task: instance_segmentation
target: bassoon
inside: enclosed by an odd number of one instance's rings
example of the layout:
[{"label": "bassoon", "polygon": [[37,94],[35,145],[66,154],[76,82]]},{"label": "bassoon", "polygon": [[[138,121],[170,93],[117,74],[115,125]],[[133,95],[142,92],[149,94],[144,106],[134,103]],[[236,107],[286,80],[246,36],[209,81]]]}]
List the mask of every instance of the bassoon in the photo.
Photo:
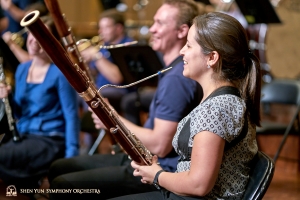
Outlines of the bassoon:
[{"label": "bassoon", "polygon": [[68,24],[64,14],[62,14],[59,4],[57,0],[44,0],[45,4],[51,15],[53,19],[56,28],[61,39],[63,45],[65,49],[68,53],[73,63],[77,63],[80,68],[89,76],[90,80],[93,80],[89,68],[85,62],[83,60],[80,54],[75,41],[75,38],[71,30],[71,28]]},{"label": "bassoon", "polygon": [[[9,102],[9,98],[7,97],[3,97],[2,100],[5,106],[5,112],[7,117],[9,128],[10,131],[13,137],[14,138],[12,138],[14,142],[19,142],[21,140],[19,134],[19,133],[16,127],[15,118],[14,120],[13,115],[11,107]],[[0,81],[1,83],[5,83],[6,78],[4,73],[3,64],[3,59],[4,58],[0,57]]]},{"label": "bassoon", "polygon": [[[21,21],[21,26],[26,27],[33,35],[48,55],[61,71],[73,87],[84,100],[106,127],[130,158],[141,165],[152,165],[152,154],[141,142],[135,135],[135,134],[129,131],[119,118],[115,110],[110,107],[105,101],[100,92],[95,89],[92,82],[80,67],[69,58],[68,54],[59,42],[51,33],[39,18],[39,11],[32,11],[25,16]],[[167,69],[156,73],[159,74],[167,70]],[[150,78],[156,75],[154,73]]]}]

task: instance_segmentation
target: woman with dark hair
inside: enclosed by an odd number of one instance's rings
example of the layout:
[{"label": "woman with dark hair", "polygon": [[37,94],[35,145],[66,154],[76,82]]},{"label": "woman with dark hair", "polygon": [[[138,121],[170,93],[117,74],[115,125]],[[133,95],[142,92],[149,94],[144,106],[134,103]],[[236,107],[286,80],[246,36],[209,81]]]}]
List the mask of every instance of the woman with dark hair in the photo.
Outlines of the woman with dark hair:
[{"label": "woman with dark hair", "polygon": [[224,13],[214,12],[196,17],[188,34],[188,39],[186,44],[180,51],[184,61],[184,76],[197,81],[203,88],[203,98],[200,104],[184,118],[180,122],[172,143],[176,151],[180,156],[175,173],[165,171],[157,164],[157,157],[154,156],[152,166],[141,166],[132,161],[132,166],[135,170],[133,176],[141,176],[141,182],[147,184],[153,184],[158,187],[158,191],[121,197],[116,199],[223,199],[242,199],[244,194],[246,185],[249,179],[249,163],[257,152],[256,127],[260,125],[260,85],[261,81],[259,60],[250,52],[244,27],[234,18]]},{"label": "woman with dark hair", "polygon": [[[79,122],[77,93],[71,86],[65,77],[53,63],[46,53],[40,46],[38,42],[30,32],[27,41],[28,52],[32,58],[32,60],[22,63],[18,67],[15,76],[15,90],[13,99],[17,129],[21,137],[21,141],[15,142],[11,139],[0,146],[0,177],[6,184],[21,185],[24,187],[31,188],[37,185],[39,179],[46,174],[51,163],[58,158],[67,157],[78,155],[79,139]],[[58,36],[52,19],[48,16],[41,19],[53,34]],[[8,97],[9,87],[0,82],[0,98]]]}]

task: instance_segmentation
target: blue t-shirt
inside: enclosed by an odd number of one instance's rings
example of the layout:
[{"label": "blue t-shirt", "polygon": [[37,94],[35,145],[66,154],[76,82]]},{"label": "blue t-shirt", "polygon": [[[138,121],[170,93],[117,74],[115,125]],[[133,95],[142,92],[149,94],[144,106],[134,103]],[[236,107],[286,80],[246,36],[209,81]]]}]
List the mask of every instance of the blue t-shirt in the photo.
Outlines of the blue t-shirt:
[{"label": "blue t-shirt", "polygon": [[77,156],[79,152],[79,128],[78,101],[78,96],[76,92],[58,68],[53,64],[51,64],[43,82],[38,84],[26,82],[27,77],[32,61],[23,63],[18,66],[15,76],[15,85],[16,85],[14,98],[16,118],[18,119],[17,127],[20,134],[30,134],[46,136],[57,136],[64,137],[66,141],[66,150],[65,157]]},{"label": "blue t-shirt", "polygon": [[[183,61],[181,55],[171,63],[172,69],[166,72],[159,75],[159,79],[157,89],[151,103],[149,111],[149,116],[147,120],[144,125],[145,128],[154,129],[154,119],[157,118],[170,121],[178,122],[192,111],[199,104],[201,100],[203,95],[201,86],[195,81],[190,79],[183,76]],[[164,158],[159,158],[159,163],[165,170],[170,171],[175,171],[176,169],[178,158],[178,156],[174,151]]]}]

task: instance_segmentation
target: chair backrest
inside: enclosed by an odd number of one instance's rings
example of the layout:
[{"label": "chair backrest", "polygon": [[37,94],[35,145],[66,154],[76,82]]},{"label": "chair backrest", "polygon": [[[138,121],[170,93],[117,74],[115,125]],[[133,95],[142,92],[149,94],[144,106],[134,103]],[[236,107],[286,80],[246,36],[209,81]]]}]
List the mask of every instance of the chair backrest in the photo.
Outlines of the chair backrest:
[{"label": "chair backrest", "polygon": [[299,80],[287,79],[274,79],[274,80],[267,84],[263,85],[261,93],[262,93],[261,103],[273,103],[288,104],[292,104],[297,105],[300,101],[300,82]]},{"label": "chair backrest", "polygon": [[251,164],[251,168],[249,176],[249,181],[246,187],[246,190],[243,199],[248,200],[258,200],[262,199],[266,192],[270,184],[274,174],[275,166],[273,160],[268,156],[264,153],[260,151],[258,151],[256,156],[253,159]]}]

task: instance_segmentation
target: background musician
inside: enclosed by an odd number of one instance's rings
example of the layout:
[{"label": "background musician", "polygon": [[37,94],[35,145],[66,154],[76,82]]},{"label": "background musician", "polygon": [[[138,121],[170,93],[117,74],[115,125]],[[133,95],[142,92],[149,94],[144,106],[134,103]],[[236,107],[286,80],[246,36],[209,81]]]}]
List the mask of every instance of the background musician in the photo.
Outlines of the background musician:
[{"label": "background musician", "polygon": [[[25,62],[30,60],[31,58],[27,51],[25,47],[23,49],[22,43],[26,42],[23,38],[26,33],[22,34],[19,33],[25,31],[26,32],[24,28],[19,31],[21,32],[11,32],[10,30],[6,30],[2,35],[2,40],[6,43],[10,50],[15,56],[20,63]],[[21,12],[27,14],[32,11],[37,10],[40,12],[40,17],[45,16],[48,14],[48,10],[44,4],[40,2],[30,4]]]},{"label": "background musician", "polygon": [[[123,84],[123,77],[118,67],[114,63],[109,51],[103,48],[99,49],[92,46],[80,52],[84,60],[90,65],[92,73],[96,74],[95,81],[97,88],[107,84]],[[99,19],[98,24],[98,30],[100,41],[106,46],[120,44],[133,41],[133,39],[126,35],[125,26],[125,20],[123,14],[115,9],[110,9],[102,12]],[[128,93],[127,89],[120,89],[112,87],[108,87],[101,90],[101,95],[106,98],[108,98],[110,102],[118,112],[120,109],[120,100],[124,94]]]},{"label": "background musician", "polygon": [[[90,72],[94,77],[96,87],[99,88],[107,84],[111,84],[118,85],[123,83],[123,77],[118,67],[114,63],[109,51],[103,48],[99,49],[98,44],[96,47],[92,46],[85,49],[80,52],[84,60],[90,68]],[[99,18],[98,24],[99,42],[106,46],[120,44],[133,41],[133,39],[127,36],[124,23],[125,21],[123,14],[115,9],[110,9],[102,12]],[[120,103],[123,96],[128,93],[129,89],[123,89],[111,87],[108,87],[101,90],[101,95],[105,98],[107,98],[113,107],[119,112],[120,110]],[[91,117],[91,112],[87,110],[87,106],[85,102],[83,102],[84,113],[82,118],[81,129],[83,132],[87,132],[92,134],[98,132],[94,127]],[[98,147],[98,153],[110,153],[112,150],[112,146],[115,142],[109,134],[105,134],[101,141],[100,145]],[[79,43],[78,45],[79,51],[83,44]]]},{"label": "background musician", "polygon": [[[182,75],[183,69],[183,62],[182,58],[179,54],[179,50],[184,46],[191,21],[198,13],[198,9],[194,1],[171,0],[167,0],[157,11],[154,17],[154,23],[150,29],[152,36],[151,42],[153,50],[161,52],[166,66],[172,66],[173,68],[167,72],[160,75],[158,83],[157,91],[151,103],[148,119],[143,127],[138,126],[119,116],[127,128],[137,136],[146,147],[154,154],[158,155],[161,166],[167,171],[174,171],[176,166],[178,157],[174,153],[171,142],[176,130],[177,125],[180,119],[191,111],[200,101],[202,97],[202,91],[200,85],[194,81],[186,78]],[[53,163],[50,169],[48,178],[50,183],[50,188],[79,188],[83,189],[93,188],[102,190],[100,194],[50,194],[50,199],[63,199],[67,198],[76,199],[84,198],[91,199],[105,199],[122,195],[156,190],[155,186],[142,184],[139,178],[132,176],[133,169],[130,165],[130,161],[125,153],[121,153],[114,155],[102,155],[84,156],[68,159],[61,159]],[[97,128],[105,128],[98,125]]]},{"label": "background musician", "polygon": [[[17,127],[21,137],[21,141],[17,142],[10,140],[0,146],[0,178],[6,183],[21,186],[24,188],[37,188],[38,180],[47,173],[49,166],[55,159],[65,157],[70,157],[78,155],[79,149],[79,120],[77,94],[57,67],[52,62],[46,53],[40,46],[32,34],[28,34],[27,44],[28,52],[32,57],[32,60],[19,65],[15,75],[15,89],[14,98],[15,116],[18,121]],[[53,22],[51,18],[47,17],[42,19],[51,32],[59,38]],[[0,98],[6,97],[9,91],[7,86],[2,83],[0,85]]]},{"label": "background musician", "polygon": [[[20,22],[22,18],[26,15],[26,9],[30,7],[32,5],[37,3],[40,4],[44,4],[44,0],[1,0],[0,3],[5,15],[8,19],[8,25],[7,29],[2,32],[2,34],[5,32],[9,31],[11,33],[17,33],[23,29],[20,25]],[[25,40],[26,40],[27,36],[26,34],[20,34],[20,39],[22,39],[21,45],[25,50],[27,45],[23,45]]]}]

